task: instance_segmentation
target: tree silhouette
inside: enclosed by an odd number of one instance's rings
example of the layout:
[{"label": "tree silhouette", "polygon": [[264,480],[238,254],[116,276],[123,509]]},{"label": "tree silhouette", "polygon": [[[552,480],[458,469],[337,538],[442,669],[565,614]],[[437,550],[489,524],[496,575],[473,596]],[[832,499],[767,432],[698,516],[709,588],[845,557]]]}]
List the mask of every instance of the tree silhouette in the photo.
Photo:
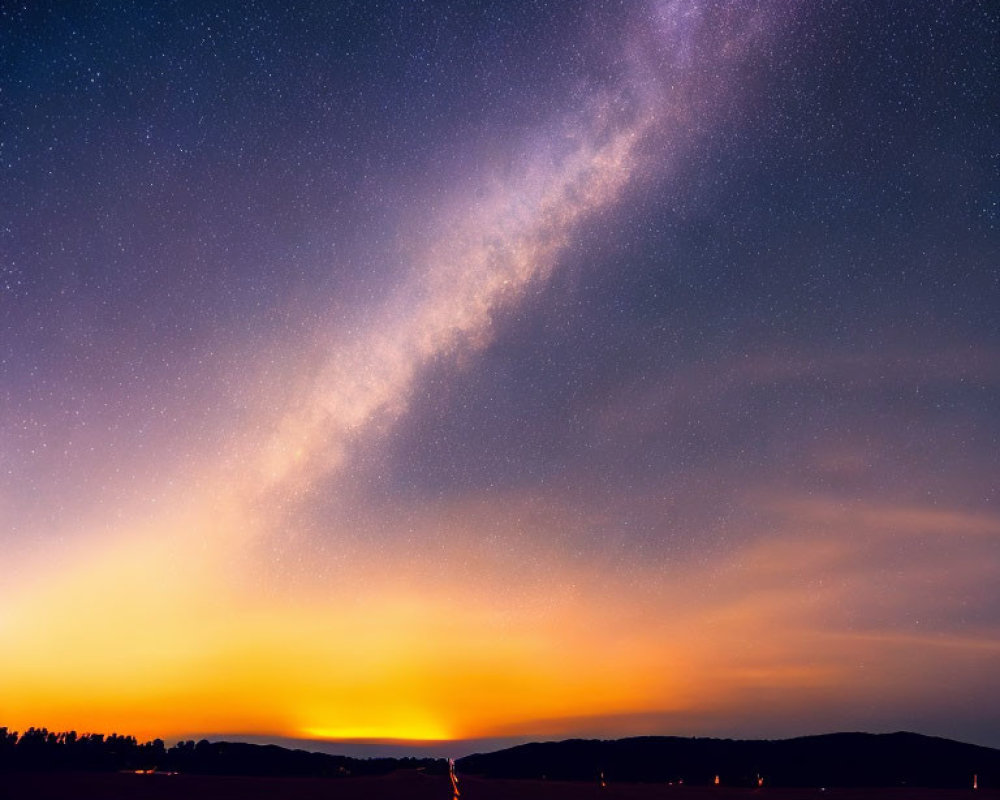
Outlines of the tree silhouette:
[{"label": "tree silhouette", "polygon": [[269,776],[313,776],[342,777],[348,775],[384,774],[401,768],[410,769],[422,768],[429,772],[441,772],[443,762],[433,759],[358,759],[284,748],[272,745],[187,740],[168,749],[161,738],[140,744],[135,737],[113,733],[108,736],[95,733],[78,734],[74,731],[53,733],[44,728],[30,728],[21,735],[4,727],[0,729],[0,771],[69,771],[154,770],[203,774],[233,774]]}]

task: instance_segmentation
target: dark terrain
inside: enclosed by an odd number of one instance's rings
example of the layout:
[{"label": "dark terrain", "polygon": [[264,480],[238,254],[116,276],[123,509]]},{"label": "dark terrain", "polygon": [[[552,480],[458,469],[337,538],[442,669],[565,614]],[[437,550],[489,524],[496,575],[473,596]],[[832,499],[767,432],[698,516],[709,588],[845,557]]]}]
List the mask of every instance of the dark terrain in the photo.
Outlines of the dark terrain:
[{"label": "dark terrain", "polygon": [[[703,800],[763,799],[803,800],[807,798],[949,800],[956,798],[1000,798],[1000,750],[908,733],[882,734],[843,733],[776,741],[642,737],[618,740],[576,740],[530,744],[460,759],[456,767],[464,800],[595,798]],[[357,759],[266,745],[224,742],[181,742],[168,749],[160,740],[140,744],[129,736],[48,732],[33,728],[21,736],[0,727],[0,800],[60,798],[144,799],[197,798],[225,799],[398,798],[417,800],[452,797],[447,762],[439,759]],[[973,792],[973,775],[981,788]]]},{"label": "dark terrain", "polygon": [[[291,800],[452,800],[451,786],[447,776],[428,775],[412,770],[378,776],[339,779],[180,775],[137,775],[114,773],[40,773],[0,775],[0,800]],[[459,782],[463,800],[662,800],[1000,800],[1000,790],[897,788],[803,788],[672,787],[664,784],[613,783],[603,790],[595,783],[490,779],[466,776]]]},{"label": "dark terrain", "polygon": [[527,744],[491,753],[468,756],[458,761],[458,771],[498,778],[507,778],[591,781],[603,772],[609,781],[650,782],[661,783],[683,781],[690,785],[709,785],[719,775],[722,785],[754,787],[760,777],[768,787],[896,787],[971,788],[974,774],[982,787],[1000,787],[1000,750],[911,733],[886,734],[840,733],[781,740],[739,740],[669,737],[640,737],[616,740],[576,740]]}]

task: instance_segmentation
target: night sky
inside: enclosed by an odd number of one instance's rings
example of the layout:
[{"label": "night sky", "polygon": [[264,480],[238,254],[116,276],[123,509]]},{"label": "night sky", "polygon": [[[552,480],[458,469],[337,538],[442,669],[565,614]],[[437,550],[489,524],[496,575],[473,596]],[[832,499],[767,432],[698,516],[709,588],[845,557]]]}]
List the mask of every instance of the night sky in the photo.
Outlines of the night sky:
[{"label": "night sky", "polygon": [[336,740],[516,739],[651,734],[769,737],[843,730],[912,730],[1000,747],[1000,268],[998,142],[1000,9],[991,1],[636,0],[632,2],[216,2],[169,2],[2,2],[0,16],[0,725],[182,738],[205,735]]}]

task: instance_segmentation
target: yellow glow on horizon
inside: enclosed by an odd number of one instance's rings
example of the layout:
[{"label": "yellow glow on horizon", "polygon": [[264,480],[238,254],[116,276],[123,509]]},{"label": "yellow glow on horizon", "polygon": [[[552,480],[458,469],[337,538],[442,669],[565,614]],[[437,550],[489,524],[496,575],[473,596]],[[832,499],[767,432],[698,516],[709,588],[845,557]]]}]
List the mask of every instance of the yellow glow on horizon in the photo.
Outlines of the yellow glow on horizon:
[{"label": "yellow glow on horizon", "polygon": [[300,733],[300,738],[321,739],[335,741],[361,741],[426,743],[450,741],[457,738],[448,734],[446,729],[427,726],[417,723],[412,726],[404,723],[400,725],[389,725],[325,728],[305,728]]},{"label": "yellow glow on horizon", "polygon": [[[587,617],[612,631],[618,611],[567,593],[556,583],[515,585],[503,565],[442,581],[427,564],[393,560],[360,567],[333,587],[321,587],[276,599],[255,597],[256,585],[229,574],[228,548],[202,541],[198,533],[172,540],[151,529],[113,540],[72,564],[54,565],[41,583],[12,592],[8,586],[0,636],[6,650],[20,656],[0,663],[0,701],[6,725],[121,731],[145,738],[183,736],[192,731],[299,736],[306,730],[324,738],[443,740],[478,735],[528,719],[565,717],[581,711],[598,714],[639,709],[653,698],[663,707],[670,682],[657,646],[614,633],[612,648],[595,649]],[[503,610],[502,630],[498,631],[496,597],[504,584],[516,591],[520,601]],[[629,680],[616,680],[616,673],[628,664]],[[456,555],[464,552],[455,533]]]},{"label": "yellow glow on horizon", "polygon": [[[700,712],[744,709],[757,693],[776,710],[796,714],[797,698],[863,691],[844,668],[844,661],[881,652],[881,674],[865,676],[869,694],[906,690],[888,678],[918,650],[928,658],[924,640],[823,632],[822,616],[843,599],[821,597],[816,608],[788,602],[796,591],[782,584],[817,557],[776,541],[744,549],[725,565],[714,565],[726,587],[711,603],[685,607],[683,599],[711,579],[705,571],[674,576],[672,588],[653,583],[629,586],[594,570],[555,575],[547,584],[515,586],[520,601],[499,611],[496,598],[510,576],[500,564],[497,572],[480,571],[443,589],[434,572],[422,578],[397,563],[379,565],[403,580],[378,579],[376,569],[350,580],[329,595],[298,596],[284,608],[255,601],[245,587],[216,580],[192,581],[192,575],[219,576],[209,561],[156,585],[146,585],[138,565],[166,551],[152,543],[149,552],[136,544],[95,555],[94,562],[53,574],[46,585],[7,604],[0,633],[6,650],[20,656],[0,662],[0,724],[129,733],[144,738],[215,734],[277,735],[298,738],[433,741],[511,734],[574,735],[581,719],[626,717],[653,711],[691,717]],[[970,666],[983,656],[974,639],[938,650],[968,649]],[[839,549],[830,553],[831,564],[848,557]]]},{"label": "yellow glow on horizon", "polygon": [[[452,519],[440,535],[450,546],[450,561],[441,564],[429,538],[427,558],[387,557],[358,564],[334,584],[309,584],[285,595],[258,597],[256,583],[230,571],[229,547],[202,546],[199,533],[171,541],[153,529],[109,543],[77,562],[54,565],[34,586],[4,587],[0,631],[4,651],[18,656],[0,661],[0,725],[125,732],[144,738],[182,736],[195,732],[351,739],[443,740],[509,734],[572,735],[580,719],[625,717],[650,712],[679,715],[751,707],[756,695],[792,715],[802,697],[906,695],[905,666],[919,651],[927,670],[932,656],[956,668],[967,662],[971,679],[984,654],[983,640],[848,632],[833,618],[851,603],[870,602],[850,576],[868,569],[868,535],[841,535],[837,547],[807,548],[791,533],[748,545],[721,562],[671,573],[609,575],[598,561],[571,571],[538,531],[516,551],[485,549],[475,534],[493,509],[474,507],[429,512],[428,519]],[[844,575],[804,604],[797,581],[833,570]],[[872,665],[862,684],[851,674],[850,663],[863,657]],[[711,598],[690,603],[707,586],[715,586]],[[551,513],[538,525],[562,525]]]},{"label": "yellow glow on horizon", "polygon": [[[187,536],[168,539],[155,527],[108,541],[84,558],[52,565],[35,583],[0,588],[0,643],[17,657],[0,660],[0,724],[22,730],[28,726],[127,733],[143,738],[234,734],[343,739],[434,741],[501,735],[575,735],[588,720],[607,719],[615,731],[664,732],[641,716],[650,712],[689,720],[706,713],[734,713],[767,703],[768,713],[797,714],[803,701],[833,703],[840,697],[907,697],[907,667],[919,652],[923,670],[961,670],[973,682],[984,658],[997,659],[980,638],[850,631],[838,619],[873,600],[853,577],[870,571],[870,533],[841,533],[837,546],[806,547],[795,527],[741,548],[708,565],[613,574],[597,559],[571,569],[543,532],[566,525],[555,510],[540,515],[529,535],[491,548],[475,534],[499,508],[475,505],[426,512],[449,553],[443,562],[429,533],[421,559],[405,551],[355,563],[334,582],[295,583],[286,592],[261,595],[252,573],[232,572],[230,536],[205,540],[194,526]],[[850,665],[863,657],[870,669],[858,677]],[[798,583],[816,582],[808,603]],[[920,510],[880,511],[916,518]],[[175,518],[194,524],[194,517],[180,511]],[[967,569],[990,570],[988,560]],[[318,553],[310,566],[324,567]]]}]

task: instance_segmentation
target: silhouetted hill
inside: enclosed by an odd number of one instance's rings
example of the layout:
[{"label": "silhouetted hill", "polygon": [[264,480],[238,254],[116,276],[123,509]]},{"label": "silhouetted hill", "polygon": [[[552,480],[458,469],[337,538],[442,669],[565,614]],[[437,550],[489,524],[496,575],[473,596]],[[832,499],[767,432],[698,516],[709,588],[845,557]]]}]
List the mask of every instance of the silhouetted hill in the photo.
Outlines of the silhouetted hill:
[{"label": "silhouetted hill", "polygon": [[103,771],[151,769],[192,774],[214,775],[343,777],[386,774],[401,769],[421,769],[442,774],[447,773],[447,763],[438,759],[388,758],[361,759],[284,748],[279,746],[229,742],[183,741],[168,749],[160,739],[140,744],[131,736],[50,732],[43,728],[32,728],[20,735],[0,726],[0,771]]},{"label": "silhouetted hill", "polygon": [[[612,782],[677,782],[693,786],[711,783],[717,774],[725,786],[752,786],[762,777],[766,786],[891,787],[970,788],[975,773],[982,788],[1000,786],[1000,750],[910,733],[881,734],[839,733],[783,740],[734,740],[667,737],[642,737],[608,741],[582,740],[528,744],[494,752],[467,756],[456,763],[459,773],[500,778],[594,781],[601,772]],[[0,772],[85,772],[151,769],[197,775],[236,775],[270,777],[335,777],[385,775],[404,768],[444,776],[447,762],[439,759],[389,758],[360,759],[268,745],[229,742],[183,741],[168,749],[160,739],[142,744],[129,736],[51,732],[33,728],[20,735],[0,727]]]},{"label": "silhouetted hill", "polygon": [[583,740],[527,744],[491,753],[470,755],[457,761],[458,771],[498,778],[546,778],[554,780],[594,780],[602,771],[609,781],[665,782],[682,780],[689,785],[708,784],[718,775],[722,784],[752,786],[762,777],[767,786],[809,786],[866,787],[913,786],[951,788],[971,787],[974,773],[983,787],[1000,785],[1000,750],[899,731],[891,734],[839,733],[782,740],[737,740],[667,737],[641,737],[607,741]]}]

